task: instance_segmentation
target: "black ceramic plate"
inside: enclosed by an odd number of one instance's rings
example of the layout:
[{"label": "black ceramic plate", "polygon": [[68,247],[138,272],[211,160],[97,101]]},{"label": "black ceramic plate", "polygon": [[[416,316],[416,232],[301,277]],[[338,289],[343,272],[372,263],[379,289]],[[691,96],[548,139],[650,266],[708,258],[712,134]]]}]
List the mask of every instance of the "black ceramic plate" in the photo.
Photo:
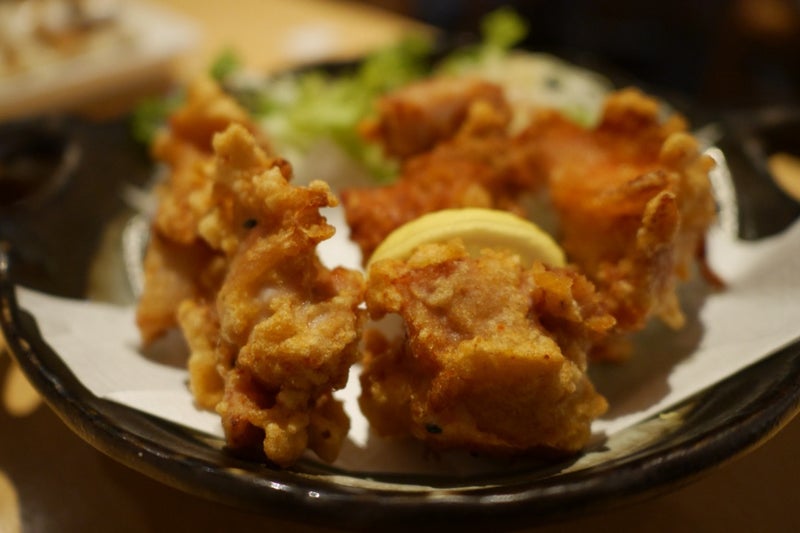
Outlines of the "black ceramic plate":
[{"label": "black ceramic plate", "polygon": [[[187,492],[242,508],[294,520],[365,529],[434,529],[442,526],[494,530],[538,524],[615,505],[662,492],[756,446],[780,429],[798,410],[800,403],[800,341],[659,415],[619,433],[571,462],[544,465],[519,462],[490,474],[424,476],[350,472],[305,458],[293,469],[280,470],[232,456],[224,450],[224,442],[94,396],[74,376],[37,330],[36,309],[20,309],[15,298],[15,286],[22,285],[53,294],[80,298],[87,294],[94,256],[106,234],[127,209],[119,193],[127,185],[142,186],[152,170],[145,152],[130,139],[125,121],[94,124],[68,120],[45,120],[2,127],[3,168],[32,168],[23,164],[30,153],[45,164],[46,177],[21,181],[3,174],[0,226],[0,321],[10,350],[28,377],[66,424],[95,447],[136,470]],[[764,172],[762,155],[741,150],[743,137],[769,140],[771,132],[766,122],[749,122],[749,129],[734,121],[722,126],[727,133],[719,142],[732,166],[739,203],[739,228],[743,238],[756,239],[779,231],[798,216],[798,204],[783,195]],[[24,139],[12,151],[10,139]]]}]

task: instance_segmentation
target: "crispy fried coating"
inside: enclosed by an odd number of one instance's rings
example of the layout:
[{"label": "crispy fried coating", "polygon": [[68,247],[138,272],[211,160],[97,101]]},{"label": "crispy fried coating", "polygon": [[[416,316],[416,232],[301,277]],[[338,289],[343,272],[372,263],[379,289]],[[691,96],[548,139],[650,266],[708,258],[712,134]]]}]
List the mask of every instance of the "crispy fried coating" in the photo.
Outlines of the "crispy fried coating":
[{"label": "crispy fried coating", "polygon": [[246,111],[242,108],[215,83],[202,77],[188,88],[186,103],[170,117],[169,127],[156,138],[153,147],[153,156],[170,168],[168,179],[156,188],[158,207],[154,221],[154,229],[175,242],[189,245],[198,240],[198,221],[209,209],[212,183],[207,179],[205,169],[213,155],[212,142],[215,134],[223,131],[231,124],[239,124],[254,135],[260,148],[267,154],[271,153],[270,144],[259,131]]},{"label": "crispy fried coating", "polygon": [[362,322],[363,278],[361,273],[341,268],[327,270],[316,256],[316,244],[333,236],[334,229],[319,212],[319,208],[335,205],[336,201],[325,184],[316,180],[307,187],[290,187],[279,164],[266,165],[253,140],[243,129],[234,127],[215,138],[216,164],[212,172],[216,186],[226,192],[220,198],[234,198],[229,202],[223,201],[200,223],[204,233],[224,247],[233,246],[236,250],[216,299],[216,314],[219,324],[218,355],[225,383],[222,401],[217,406],[230,447],[249,451],[262,447],[268,459],[283,467],[293,464],[308,446],[323,459],[334,460],[350,425],[339,401],[332,398],[332,393],[346,384],[350,366],[355,363]]},{"label": "crispy fried coating", "polygon": [[[206,167],[212,159],[212,136],[234,122],[255,133],[256,128],[245,111],[213,82],[204,78],[198,80],[187,89],[187,101],[170,119],[169,127],[159,134],[154,143],[152,155],[170,169],[166,179],[157,185],[154,192],[157,205],[151,229],[151,241],[146,253],[144,273],[144,289],[137,308],[137,322],[144,343],[148,344],[177,325],[178,308],[182,301],[189,298],[212,298],[221,283],[227,259],[220,249],[206,242],[199,232],[200,220],[210,208],[212,201],[212,182],[207,178]],[[259,146],[268,151],[269,143],[261,136],[257,136]]]},{"label": "crispy fried coating", "polygon": [[480,101],[493,108],[507,124],[511,119],[511,109],[500,86],[480,79],[438,77],[415,82],[399,89],[380,99],[377,104],[377,117],[366,122],[361,129],[363,136],[380,144],[387,155],[403,159],[425,152],[455,136],[461,128],[474,104]]},{"label": "crispy fried coating", "polygon": [[383,436],[412,436],[437,449],[461,448],[489,454],[572,453],[585,446],[590,436],[590,422],[606,410],[606,402],[595,390],[586,374],[588,350],[615,322],[600,306],[592,284],[573,270],[548,268],[537,262],[530,269],[522,266],[518,256],[506,251],[484,250],[479,257],[469,257],[461,241],[421,246],[407,261],[381,260],[370,266],[366,299],[370,315],[376,319],[393,312],[403,319],[404,334],[391,339],[372,329],[366,333],[360,406],[374,428]]},{"label": "crispy fried coating", "polygon": [[659,103],[632,88],[615,93],[608,100],[600,123],[593,131],[581,128],[555,113],[541,113],[520,140],[532,146],[541,170],[547,177],[548,191],[560,219],[561,243],[570,258],[596,285],[620,332],[634,331],[642,328],[651,316],[657,316],[673,328],[680,328],[685,321],[675,291],[677,281],[687,278],[694,260],[703,258],[704,237],[715,215],[715,205],[708,176],[714,161],[700,153],[697,141],[687,133],[685,121],[676,114],[663,121]]},{"label": "crispy fried coating", "polygon": [[218,352],[219,344],[219,323],[214,303],[204,299],[184,299],[178,306],[178,323],[189,348],[190,355],[187,365],[190,377],[189,386],[197,405],[203,409],[214,410],[222,399],[225,385],[223,377],[230,365],[231,356],[221,358]]},{"label": "crispy fried coating", "polygon": [[364,284],[362,273],[341,269],[327,270],[316,256],[316,244],[332,236],[334,229],[318,211],[337,203],[326,184],[314,181],[307,187],[290,186],[291,168],[286,161],[269,155],[269,145],[256,134],[246,114],[215,86],[203,83],[191,89],[187,104],[172,118],[169,130],[156,142],[155,154],[171,168],[169,178],[157,191],[158,206],[145,262],[145,288],[136,313],[144,344],[179,324],[190,349],[190,388],[199,406],[219,411],[229,447],[244,453],[260,452],[277,465],[290,466],[309,448],[325,460],[335,460],[350,422],[333,391],[346,385],[349,369],[356,359],[364,311],[357,308],[363,300]]},{"label": "crispy fried coating", "polygon": [[169,330],[178,325],[178,308],[184,300],[212,297],[221,282],[224,272],[224,263],[217,253],[201,242],[186,245],[170,240],[156,231],[152,231],[144,261],[144,286],[136,311],[136,321],[144,345],[148,345]]},{"label": "crispy fried coating", "polygon": [[[381,120],[385,131],[381,138],[388,150],[409,155],[395,183],[384,187],[358,188],[345,189],[341,195],[352,240],[359,245],[365,263],[382,240],[397,227],[426,213],[448,208],[479,207],[502,209],[524,214],[519,199],[520,193],[534,187],[533,182],[539,175],[526,159],[527,153],[524,148],[512,150],[508,131],[511,115],[499,87],[483,82],[477,84],[464,80],[433,79],[387,97],[383,102]],[[413,149],[401,150],[394,145],[408,145],[398,139],[413,139],[421,128],[426,141]],[[435,104],[453,93],[456,102],[444,107],[447,120],[442,119]],[[421,95],[429,91],[436,96],[427,102]],[[459,82],[465,87],[461,92],[456,91]],[[430,129],[439,133],[425,134]]]}]

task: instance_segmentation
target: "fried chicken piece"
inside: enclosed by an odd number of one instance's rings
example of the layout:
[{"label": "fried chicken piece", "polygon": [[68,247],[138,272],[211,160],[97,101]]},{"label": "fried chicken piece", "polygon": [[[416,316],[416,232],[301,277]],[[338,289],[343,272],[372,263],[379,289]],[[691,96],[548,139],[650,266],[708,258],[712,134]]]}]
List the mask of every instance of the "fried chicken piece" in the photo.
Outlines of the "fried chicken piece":
[{"label": "fried chicken piece", "polygon": [[[407,159],[396,182],[384,187],[345,189],[341,195],[352,240],[358,244],[365,264],[374,250],[386,236],[399,226],[424,214],[446,208],[475,207],[496,208],[524,214],[519,199],[521,192],[535,187],[532,182],[540,176],[529,171],[530,166],[525,149],[509,150],[511,144],[507,133],[511,115],[498,87],[483,83],[479,92],[470,83],[456,104],[465,112],[448,114],[448,135],[433,136],[427,141],[444,140],[429,151]],[[438,102],[441,96],[454,88],[454,82],[437,80],[414,86],[412,92],[388,97],[394,108],[404,109],[411,105],[404,99],[422,100],[420,93],[427,89],[437,95],[432,102]],[[433,117],[434,126],[423,122],[403,121],[404,114],[396,111],[397,117],[384,118],[393,128],[393,136],[413,138],[418,128],[439,130],[435,108],[426,114],[420,110],[418,120]],[[493,98],[484,98],[484,92],[491,86]],[[444,82],[444,91],[438,86]]]},{"label": "fried chicken piece", "polygon": [[213,157],[212,142],[214,134],[224,131],[230,124],[240,124],[256,137],[259,147],[267,154],[272,154],[268,140],[262,135],[245,110],[212,81],[202,77],[188,88],[186,103],[170,117],[168,129],[156,137],[153,147],[153,156],[169,168],[169,178],[157,187],[158,208],[154,221],[155,229],[172,240],[184,244],[190,244],[198,240],[198,221],[209,209],[212,183],[208,180],[204,168]]},{"label": "fried chicken piece", "polygon": [[324,182],[313,182],[307,187],[290,186],[291,168],[285,160],[270,156],[268,143],[255,134],[247,115],[215,86],[202,83],[191,90],[186,106],[170,120],[170,129],[156,142],[155,154],[171,168],[169,179],[157,190],[158,203],[145,263],[145,288],[136,314],[144,343],[150,342],[169,328],[179,325],[189,346],[190,388],[199,406],[219,411],[229,447],[244,453],[260,452],[277,465],[290,466],[309,448],[326,460],[334,460],[349,428],[349,420],[333,391],[344,386],[356,356],[364,311],[359,309],[364,290],[362,273],[341,269],[327,270],[316,256],[316,244],[332,236],[334,231],[318,210],[337,203]]},{"label": "fried chicken piece", "polygon": [[231,124],[239,124],[248,130],[257,140],[259,147],[268,154],[273,152],[268,140],[261,132],[245,109],[233,98],[225,93],[217,83],[209,78],[201,77],[188,86],[186,102],[169,117],[169,131],[172,138],[179,139],[205,153],[211,153],[214,135],[226,129]]},{"label": "fried chicken piece", "polygon": [[363,278],[361,273],[341,268],[327,270],[316,255],[316,246],[335,232],[318,210],[337,203],[324,182],[314,181],[307,187],[291,187],[286,179],[287,165],[269,160],[243,128],[234,126],[214,138],[215,164],[211,173],[220,203],[200,222],[201,233],[224,249],[236,248],[214,306],[219,326],[217,353],[225,384],[222,400],[217,406],[230,447],[247,451],[261,448],[269,459],[282,467],[293,464],[308,446],[325,460],[334,460],[350,425],[340,403],[332,397],[333,391],[346,385],[349,369],[356,359],[363,312],[358,308],[363,299]]},{"label": "fried chicken piece", "polygon": [[714,161],[700,152],[697,141],[687,133],[685,121],[676,114],[662,121],[660,103],[636,90],[628,89],[613,94],[607,101],[601,122],[592,131],[582,128],[553,112],[539,115],[519,141],[530,144],[542,173],[546,175],[549,193],[560,219],[561,243],[570,258],[597,286],[605,305],[617,320],[617,331],[626,332],[640,330],[651,316],[657,316],[673,328],[680,328],[685,321],[675,291],[677,281],[687,278],[694,260],[702,258],[705,235],[715,215],[715,205],[708,176]]},{"label": "fried chicken piece", "polygon": [[[208,79],[199,79],[188,88],[186,103],[170,118],[169,127],[158,135],[153,146],[153,156],[168,167],[169,172],[165,180],[155,187],[157,207],[151,228],[151,240],[146,253],[144,273],[144,289],[137,307],[137,322],[144,345],[148,344],[178,325],[177,316],[180,303],[187,299],[212,298],[218,289],[226,266],[226,253],[203,239],[199,232],[200,221],[212,204],[212,183],[208,178],[205,168],[213,157],[211,145],[213,135],[233,123],[240,124],[254,133],[257,129],[247,114],[234,100],[222,92],[218,85]],[[259,146],[268,151],[270,146],[264,137],[257,135]]]},{"label": "fried chicken piece", "polygon": [[231,357],[225,357],[223,362],[218,354],[219,336],[219,322],[213,302],[206,299],[184,299],[178,306],[178,323],[189,348],[190,355],[187,365],[190,377],[189,384],[190,390],[197,405],[203,409],[214,410],[223,398],[225,383],[223,377],[230,366]]},{"label": "fried chicken piece", "polygon": [[507,124],[511,119],[511,109],[500,86],[480,79],[438,77],[415,82],[399,89],[381,98],[377,104],[378,117],[364,123],[361,128],[362,135],[382,145],[386,155],[403,159],[425,152],[455,136],[461,128],[474,104],[480,101],[494,109]]},{"label": "fried chicken piece", "polygon": [[144,261],[144,289],[139,299],[136,317],[137,324],[143,344],[148,345],[168,331],[178,325],[178,308],[184,300],[211,297],[220,285],[224,272],[224,263],[212,249],[200,242],[186,245],[169,240],[156,231],[152,231]]},{"label": "fried chicken piece", "polygon": [[585,446],[590,436],[590,422],[606,410],[606,402],[595,390],[587,376],[587,350],[613,326],[614,321],[599,304],[593,285],[577,272],[564,268],[549,268],[537,262],[530,268],[523,267],[518,256],[506,251],[483,250],[479,257],[470,257],[460,240],[448,243],[422,245],[407,261],[383,259],[370,266],[366,298],[369,313],[375,320],[391,312],[402,316],[405,334],[391,339],[374,329],[366,332],[360,405],[373,427],[382,436],[412,436],[437,449],[459,448],[495,455],[574,453]]}]

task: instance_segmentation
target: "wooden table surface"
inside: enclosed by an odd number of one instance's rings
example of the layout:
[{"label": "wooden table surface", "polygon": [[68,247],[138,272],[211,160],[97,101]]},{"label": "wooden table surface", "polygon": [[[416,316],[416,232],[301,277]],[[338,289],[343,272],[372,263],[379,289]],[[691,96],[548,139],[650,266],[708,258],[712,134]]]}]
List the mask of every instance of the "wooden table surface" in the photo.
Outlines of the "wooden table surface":
[{"label": "wooden table surface", "polygon": [[[182,493],[137,473],[98,452],[72,433],[42,402],[0,346],[0,533],[92,532],[231,531],[327,531],[346,529],[346,524],[331,524],[329,528],[308,527],[247,513]],[[636,503],[536,529],[545,532],[627,531],[778,532],[800,531],[800,462],[797,451],[800,446],[800,419],[796,419],[760,448],[704,475],[686,486]],[[257,68],[278,69],[302,62],[334,57],[352,57],[391,41],[417,25],[407,20],[356,3],[316,0],[248,0],[233,2],[185,0],[160,0],[161,4],[192,19],[200,32],[196,48],[175,65],[175,76],[190,78],[224,48],[237,49],[247,64]]]}]

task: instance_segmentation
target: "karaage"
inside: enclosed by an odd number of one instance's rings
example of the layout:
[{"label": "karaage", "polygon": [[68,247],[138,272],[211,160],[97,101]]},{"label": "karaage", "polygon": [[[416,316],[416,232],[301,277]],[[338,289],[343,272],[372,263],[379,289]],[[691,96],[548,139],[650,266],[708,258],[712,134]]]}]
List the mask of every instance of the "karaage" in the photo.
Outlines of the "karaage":
[{"label": "karaage", "polygon": [[190,347],[190,386],[199,406],[219,411],[229,447],[243,453],[261,452],[280,467],[292,465],[308,447],[328,462],[335,459],[350,423],[333,391],[344,386],[356,357],[364,311],[358,308],[363,300],[364,282],[361,272],[323,267],[316,254],[316,245],[335,233],[319,210],[337,203],[326,184],[316,181],[305,187],[290,186],[291,168],[287,162],[268,153],[268,144],[255,133],[245,114],[213,85],[202,84],[190,92],[188,103],[172,118],[168,132],[156,143],[155,154],[171,168],[168,180],[157,190],[158,206],[145,262],[145,286],[136,317],[145,343],[178,324]]},{"label": "karaage", "polygon": [[557,454],[572,453],[587,445],[591,422],[608,407],[586,376],[587,350],[613,326],[615,320],[604,311],[591,283],[573,269],[547,267],[536,261],[531,268],[522,265],[519,256],[509,251],[486,249],[477,257],[470,256],[460,241],[423,245],[407,260],[383,259],[369,267],[366,300],[371,317],[377,320],[387,314],[399,314],[405,329],[392,339],[374,329],[366,332],[360,406],[374,428],[383,436],[412,436],[437,449],[457,448],[495,455],[542,453]]},{"label": "karaage", "polygon": [[[201,78],[188,88],[186,103],[171,116],[168,126],[157,137],[153,145],[153,157],[170,169],[165,179],[156,186],[154,192],[156,208],[151,229],[151,237],[144,263],[144,287],[137,309],[137,324],[146,345],[177,325],[178,306],[187,298],[212,297],[221,282],[226,262],[225,254],[204,240],[198,230],[200,219],[210,207],[212,183],[206,176],[205,169],[212,159],[212,137],[230,124],[240,124],[253,132],[257,131],[248,114],[212,81]],[[267,141],[259,135],[259,143],[265,150],[269,150]]]},{"label": "karaage", "polygon": [[[450,208],[479,207],[508,210],[520,214],[524,214],[519,195],[535,186],[532,181],[540,175],[533,173],[524,147],[512,148],[508,132],[511,116],[499,87],[483,82],[478,83],[467,80],[451,80],[444,78],[417,84],[412,89],[388,96],[381,104],[380,135],[375,134],[391,153],[407,155],[397,180],[389,186],[344,189],[341,196],[352,240],[359,245],[365,264],[373,251],[389,233],[403,224],[429,212]],[[426,140],[412,149],[407,147],[419,130],[438,132],[424,135]],[[436,105],[449,94],[456,102],[446,107],[445,121]],[[436,96],[430,100],[425,100],[421,95],[428,92]]]},{"label": "karaage", "polygon": [[457,78],[439,77],[419,81],[400,88],[377,101],[377,117],[367,120],[361,127],[362,135],[381,144],[388,155],[402,159],[426,152],[457,135],[475,103],[482,102],[494,109],[504,123],[511,121],[511,110],[500,86],[477,78]]},{"label": "karaage", "polygon": [[225,384],[223,396],[216,408],[220,414],[228,443],[231,448],[248,451],[261,448],[269,459],[280,466],[292,465],[308,447],[328,462],[335,459],[350,425],[340,402],[332,397],[333,391],[344,386],[356,357],[361,331],[364,282],[360,272],[339,268],[327,270],[316,255],[316,246],[335,232],[320,213],[320,208],[335,205],[336,201],[324,182],[314,181],[307,187],[292,187],[287,180],[285,163],[264,163],[265,156],[248,133],[235,125],[214,139],[215,164],[211,171],[216,187],[225,190],[215,208],[200,224],[201,229],[224,248],[235,241],[235,251],[214,305],[219,328],[217,356]]},{"label": "karaage", "polygon": [[[715,204],[708,175],[714,161],[700,152],[698,143],[686,130],[686,122],[678,114],[663,119],[661,104],[633,88],[612,94],[608,99],[600,123],[593,129],[587,131],[554,112],[541,112],[518,140],[531,148],[540,171],[546,178],[548,192],[560,222],[560,242],[570,259],[596,285],[605,305],[616,319],[618,333],[640,330],[652,315],[674,328],[680,328],[685,322],[675,290],[678,281],[688,278],[695,260],[704,261],[705,235],[715,216]],[[620,357],[621,352],[604,352],[605,357]]]}]

